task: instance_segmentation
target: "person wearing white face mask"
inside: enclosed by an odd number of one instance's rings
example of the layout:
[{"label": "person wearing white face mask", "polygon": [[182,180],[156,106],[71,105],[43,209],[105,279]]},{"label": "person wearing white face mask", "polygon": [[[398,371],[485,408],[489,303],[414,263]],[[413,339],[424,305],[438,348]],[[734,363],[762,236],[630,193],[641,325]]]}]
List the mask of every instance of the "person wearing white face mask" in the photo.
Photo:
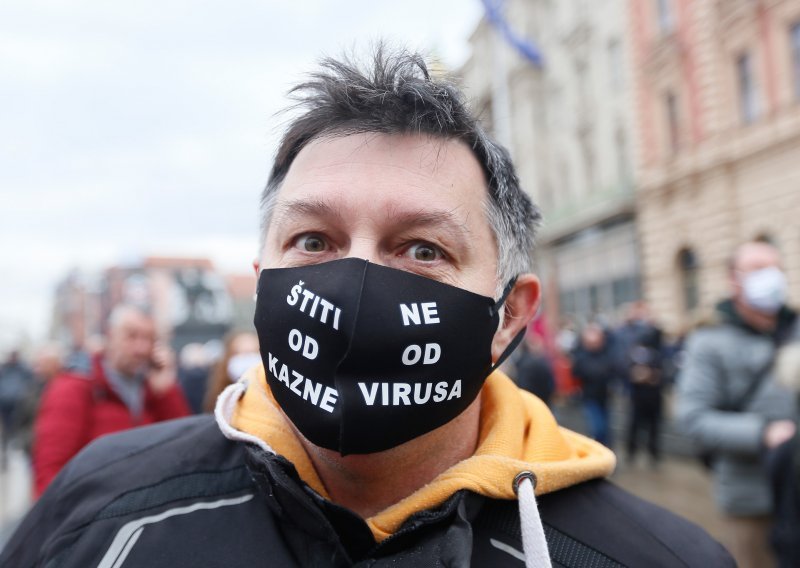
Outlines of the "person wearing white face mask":
[{"label": "person wearing white face mask", "polygon": [[763,242],[749,242],[738,247],[730,264],[731,297],[718,304],[714,324],[697,330],[688,340],[683,368],[679,380],[677,420],[710,459],[716,502],[723,515],[727,532],[726,543],[741,567],[774,565],[768,538],[773,505],[769,482],[761,460],[764,453],[795,435],[795,398],[773,380],[773,367],[776,351],[781,344],[800,335],[797,314],[787,306],[787,279],[781,267],[780,254],[773,245]]},{"label": "person wearing white face mask", "polygon": [[217,397],[231,382],[235,382],[248,370],[260,363],[258,336],[252,331],[239,330],[229,333],[225,338],[222,356],[213,367],[209,378],[203,403],[204,411],[213,413]]}]

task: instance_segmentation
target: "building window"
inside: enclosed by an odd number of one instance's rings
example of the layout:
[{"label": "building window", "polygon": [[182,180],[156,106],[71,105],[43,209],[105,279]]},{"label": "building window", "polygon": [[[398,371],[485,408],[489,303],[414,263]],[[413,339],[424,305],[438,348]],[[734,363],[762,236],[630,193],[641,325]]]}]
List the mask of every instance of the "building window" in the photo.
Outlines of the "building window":
[{"label": "building window", "polygon": [[554,202],[553,187],[547,179],[542,179],[539,184],[540,190],[540,204],[542,210],[549,212],[554,208]]},{"label": "building window", "polygon": [[572,202],[574,197],[573,192],[572,170],[568,167],[567,163],[562,156],[559,160],[558,171],[562,189],[555,194],[554,205],[557,207],[569,206]]},{"label": "building window", "polygon": [[575,314],[577,306],[576,303],[576,295],[575,291],[571,290],[564,290],[560,292],[560,313],[565,314]]},{"label": "building window", "polygon": [[589,287],[589,298],[590,314],[597,314],[601,312],[601,298],[600,289],[598,284],[591,284]]},{"label": "building window", "polygon": [[615,134],[616,162],[616,168],[617,182],[622,189],[628,189],[629,182],[631,177],[629,172],[628,159],[628,146],[625,132],[622,126],[618,124]]},{"label": "building window", "polygon": [[657,19],[659,32],[663,35],[669,34],[673,30],[674,24],[672,9],[672,0],[656,0],[656,5]]},{"label": "building window", "polygon": [[591,126],[580,131],[578,140],[581,153],[581,157],[583,166],[584,180],[584,195],[589,193],[597,189],[597,184],[595,183],[596,175],[596,160],[595,151],[591,137],[592,133]]},{"label": "building window", "polygon": [[667,143],[669,150],[672,154],[676,154],[680,146],[680,117],[677,97],[674,92],[668,91],[665,95],[664,99],[666,119]]},{"label": "building window", "polygon": [[641,284],[638,277],[634,276],[627,276],[616,279],[612,282],[613,306],[617,308],[625,304],[641,299]]},{"label": "building window", "polygon": [[621,43],[617,38],[609,42],[608,47],[609,76],[612,89],[620,89],[623,85],[623,65]]},{"label": "building window", "polygon": [[753,122],[758,116],[758,105],[756,81],[753,66],[752,56],[749,52],[745,52],[738,57],[736,62],[741,118],[745,124]]},{"label": "building window", "polygon": [[792,73],[794,88],[794,95],[797,100],[800,100],[800,21],[791,26],[790,33],[791,56],[792,66]]},{"label": "building window", "polygon": [[768,244],[774,247],[778,248],[775,239],[767,232],[761,232],[752,240],[755,242]]},{"label": "building window", "polygon": [[699,306],[699,264],[694,253],[691,249],[683,249],[678,255],[678,264],[681,281],[681,289],[685,311],[693,311]]}]

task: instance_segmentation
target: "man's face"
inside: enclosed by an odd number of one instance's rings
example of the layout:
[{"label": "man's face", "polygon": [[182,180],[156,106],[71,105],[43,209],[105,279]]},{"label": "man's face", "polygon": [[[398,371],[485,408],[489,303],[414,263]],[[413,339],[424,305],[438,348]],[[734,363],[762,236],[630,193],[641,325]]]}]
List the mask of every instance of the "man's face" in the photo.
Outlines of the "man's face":
[{"label": "man's face", "polygon": [[603,331],[599,326],[593,325],[587,325],[582,333],[582,339],[584,346],[588,351],[595,352],[599,351],[603,348],[605,340]]},{"label": "man's face", "polygon": [[762,269],[775,267],[781,269],[781,260],[780,255],[776,248],[769,244],[765,243],[748,243],[741,246],[736,255],[734,263],[731,284],[734,298],[742,301],[743,295],[743,290],[742,283],[746,275]]},{"label": "man's face", "polygon": [[41,349],[36,355],[33,360],[32,369],[37,378],[44,381],[47,381],[60,372],[62,368],[60,356],[58,353],[50,349]]},{"label": "man's face", "polygon": [[247,332],[249,333],[242,333],[238,335],[232,340],[230,348],[231,354],[234,355],[250,353],[258,353],[259,349],[258,338],[256,334]]},{"label": "man's face", "polygon": [[155,339],[155,332],[152,320],[143,314],[132,311],[126,313],[109,332],[108,343],[106,353],[107,358],[112,367],[124,375],[131,376],[146,370],[151,360]]},{"label": "man's face", "polygon": [[284,180],[267,234],[260,264],[261,268],[294,267],[352,257],[415,273],[486,296],[494,296],[496,288],[497,248],[485,211],[487,197],[486,182],[479,163],[465,144],[451,140],[444,141],[417,135],[358,134],[312,142],[299,153]]}]

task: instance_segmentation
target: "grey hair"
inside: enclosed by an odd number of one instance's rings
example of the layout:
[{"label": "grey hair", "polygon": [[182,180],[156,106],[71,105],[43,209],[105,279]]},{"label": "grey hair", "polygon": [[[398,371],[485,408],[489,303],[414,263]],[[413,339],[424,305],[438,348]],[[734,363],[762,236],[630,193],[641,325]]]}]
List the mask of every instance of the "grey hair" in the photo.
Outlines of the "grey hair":
[{"label": "grey hair", "polygon": [[515,276],[531,271],[535,233],[541,219],[540,211],[521,188],[508,152],[488,135],[468,109],[464,96],[456,86],[447,80],[432,77],[422,55],[402,50],[390,51],[382,44],[378,44],[368,68],[363,69],[350,57],[340,59],[324,58],[320,64],[320,70],[310,75],[307,81],[295,86],[289,93],[297,103],[293,108],[305,111],[289,124],[278,149],[268,182],[261,195],[261,244],[263,248],[279,190],[295,157],[311,140],[364,133],[399,134],[424,134],[445,140],[452,139],[465,141],[480,164],[488,181],[487,219],[494,233],[498,252],[497,278],[500,289]]},{"label": "grey hair", "polygon": [[34,354],[35,358],[48,357],[52,357],[60,363],[63,363],[65,356],[65,350],[62,344],[55,341],[50,341],[39,344],[35,349]]},{"label": "grey hair", "polygon": [[131,314],[136,314],[152,320],[152,315],[148,309],[134,304],[119,304],[113,308],[108,318],[107,330],[110,331],[121,326],[125,319]]}]

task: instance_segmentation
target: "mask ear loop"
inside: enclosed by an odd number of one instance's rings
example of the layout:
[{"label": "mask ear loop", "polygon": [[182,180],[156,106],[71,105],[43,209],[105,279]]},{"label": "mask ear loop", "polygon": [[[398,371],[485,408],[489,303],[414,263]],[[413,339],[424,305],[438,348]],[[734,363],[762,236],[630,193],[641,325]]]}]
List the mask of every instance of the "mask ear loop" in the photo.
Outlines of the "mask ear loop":
[{"label": "mask ear loop", "polygon": [[[495,371],[517,347],[524,338],[527,328],[525,326],[512,340],[495,363],[494,362],[490,368],[490,372]],[[489,308],[490,316],[498,314],[508,296],[513,289],[517,279],[517,275],[510,280],[508,284],[504,289],[500,298],[494,305]]]}]

